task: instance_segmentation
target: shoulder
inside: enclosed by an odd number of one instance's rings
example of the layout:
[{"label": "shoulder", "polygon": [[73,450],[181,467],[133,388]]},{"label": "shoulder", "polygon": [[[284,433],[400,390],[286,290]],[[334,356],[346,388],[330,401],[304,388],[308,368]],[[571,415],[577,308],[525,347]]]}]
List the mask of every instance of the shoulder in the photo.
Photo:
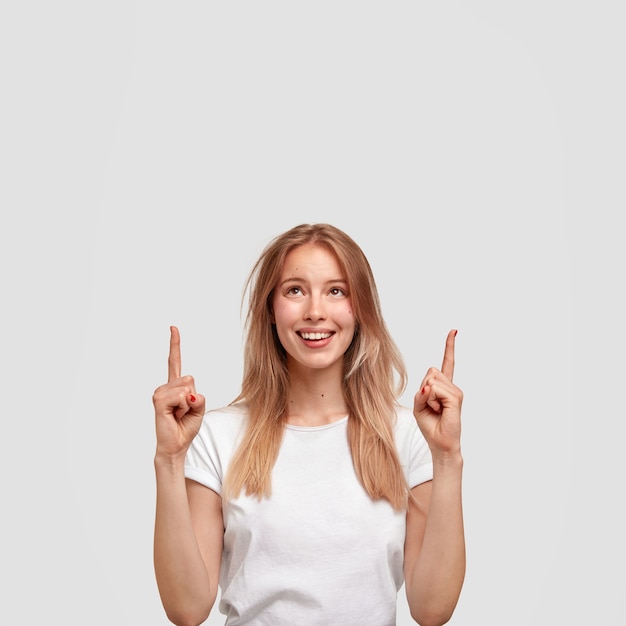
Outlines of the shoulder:
[{"label": "shoulder", "polygon": [[245,404],[231,404],[215,409],[211,409],[206,412],[202,421],[202,425],[210,429],[237,430],[248,423],[248,410]]},{"label": "shoulder", "polygon": [[411,409],[402,405],[398,405],[395,410],[394,435],[395,440],[398,451],[401,455],[416,446],[420,447],[425,441]]},{"label": "shoulder", "polygon": [[218,408],[211,409],[206,411],[203,422],[208,422],[216,424],[224,425],[241,424],[247,421],[248,413],[246,405],[242,403],[238,403]]},{"label": "shoulder", "polygon": [[394,426],[394,436],[399,459],[409,483],[410,488],[432,478],[432,460],[429,447],[419,427],[411,409],[403,406],[397,406],[396,411],[396,418]]},{"label": "shoulder", "polygon": [[194,446],[203,445],[212,445],[218,447],[226,446],[228,448],[232,447],[238,441],[248,422],[248,412],[245,405],[237,404],[209,410],[205,413],[199,430],[193,443]]},{"label": "shoulder", "polygon": [[420,430],[416,420],[411,409],[402,405],[397,405],[395,409],[395,416],[394,431],[396,438],[404,438]]},{"label": "shoulder", "polygon": [[243,405],[232,405],[226,407],[210,410],[205,413],[200,429],[192,441],[187,453],[185,463],[185,476],[190,478],[210,488],[220,494],[226,470],[244,431],[247,420],[247,411]]}]

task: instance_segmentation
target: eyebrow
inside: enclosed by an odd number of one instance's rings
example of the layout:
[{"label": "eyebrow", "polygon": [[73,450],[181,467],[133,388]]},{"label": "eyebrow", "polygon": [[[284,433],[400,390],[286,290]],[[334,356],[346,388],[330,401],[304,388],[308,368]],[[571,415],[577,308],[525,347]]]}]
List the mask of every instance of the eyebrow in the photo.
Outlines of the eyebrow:
[{"label": "eyebrow", "polygon": [[[296,276],[285,279],[278,285],[281,286],[291,282],[298,282],[305,283],[309,282],[306,279]],[[347,280],[340,278],[333,279],[323,282],[326,287],[328,285],[341,283],[347,285]]]}]

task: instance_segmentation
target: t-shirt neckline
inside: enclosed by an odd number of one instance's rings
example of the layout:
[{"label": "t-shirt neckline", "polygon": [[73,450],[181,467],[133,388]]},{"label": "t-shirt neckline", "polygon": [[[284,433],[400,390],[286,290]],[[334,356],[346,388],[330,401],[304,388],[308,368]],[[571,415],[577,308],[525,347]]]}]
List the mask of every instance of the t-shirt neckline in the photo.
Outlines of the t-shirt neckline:
[{"label": "t-shirt neckline", "polygon": [[300,426],[292,424],[285,423],[285,427],[290,430],[293,430],[303,432],[312,432],[330,429],[337,427],[346,423],[348,419],[347,415],[342,418],[333,421],[327,424],[316,426]]}]

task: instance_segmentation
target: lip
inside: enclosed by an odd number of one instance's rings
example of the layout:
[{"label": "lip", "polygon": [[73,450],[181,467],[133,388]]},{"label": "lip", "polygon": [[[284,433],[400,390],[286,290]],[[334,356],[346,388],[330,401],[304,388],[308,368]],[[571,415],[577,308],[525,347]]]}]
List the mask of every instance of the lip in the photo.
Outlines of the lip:
[{"label": "lip", "polygon": [[[336,333],[337,332],[324,329],[310,329],[301,329],[295,333],[302,344],[308,347],[308,348],[317,349],[323,348],[330,344]],[[312,340],[303,338],[301,333],[330,333],[329,337],[322,339]]]}]

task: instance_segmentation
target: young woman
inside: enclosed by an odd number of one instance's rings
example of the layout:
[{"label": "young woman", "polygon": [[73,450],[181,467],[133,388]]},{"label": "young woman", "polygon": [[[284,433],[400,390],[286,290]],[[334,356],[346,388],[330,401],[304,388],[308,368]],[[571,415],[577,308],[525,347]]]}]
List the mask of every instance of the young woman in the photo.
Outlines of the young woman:
[{"label": "young woman", "polygon": [[342,231],[327,224],[300,225],[275,238],[262,253],[247,282],[249,298],[242,393],[226,408],[205,412],[205,399],[196,390],[192,376],[181,376],[180,336],[176,327],[171,328],[168,383],[155,390],[157,499],[154,545],[155,574],[164,608],[173,624],[196,625],[207,619],[221,586],[220,608],[228,625],[317,626],[392,626],[395,622],[397,592],[404,581],[412,617],[422,626],[447,623],[457,603],[466,570],[461,488],[460,420],[462,393],[453,383],[455,331],[448,333],[442,367],[428,369],[410,411],[397,403],[407,381],[403,361],[384,323],[371,267],[358,245]]}]

